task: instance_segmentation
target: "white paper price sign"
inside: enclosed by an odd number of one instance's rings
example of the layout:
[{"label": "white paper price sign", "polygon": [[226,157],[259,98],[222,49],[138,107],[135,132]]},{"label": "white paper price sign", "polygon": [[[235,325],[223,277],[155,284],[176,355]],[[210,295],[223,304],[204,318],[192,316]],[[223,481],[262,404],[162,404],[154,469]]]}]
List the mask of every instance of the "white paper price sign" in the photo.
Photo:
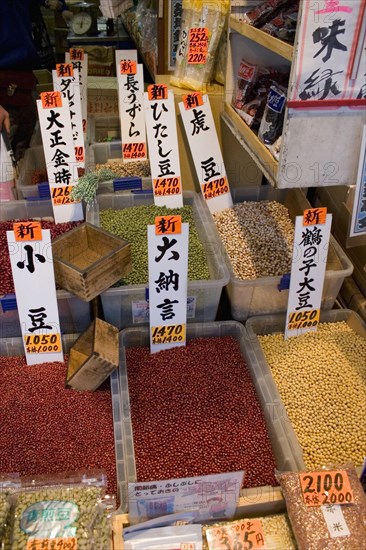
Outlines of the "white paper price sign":
[{"label": "white paper price sign", "polygon": [[194,92],[183,97],[183,101],[179,103],[179,107],[194,163],[202,194],[207,203],[210,212],[218,212],[233,205],[227,176],[213,118],[211,107],[207,95],[202,96],[199,92]]},{"label": "white paper price sign", "polygon": [[144,105],[149,152],[155,205],[166,206],[172,208],[183,206],[183,198],[177,134],[174,95],[165,84],[156,84],[148,86],[148,92],[144,94]]},{"label": "white paper price sign", "polygon": [[181,222],[181,216],[173,215],[157,217],[154,225],[148,225],[148,250],[149,286],[150,349],[152,353],[162,350],[185,345],[186,339],[188,264],[188,248],[189,224]]},{"label": "white paper price sign", "polygon": [[296,216],[294,243],[288,304],[286,320],[285,337],[294,336],[316,329],[319,323],[322,293],[328,252],[332,215],[326,213],[326,208],[313,208],[305,211],[303,216]]},{"label": "white paper price sign", "polygon": [[244,475],[244,471],[234,472],[185,478],[181,478],[128,484],[129,518],[131,523],[146,521],[152,518],[180,512],[197,511],[196,522],[200,521],[233,517],[235,512]]},{"label": "white paper price sign", "polygon": [[363,135],[361,143],[360,159],[356,184],[355,195],[352,214],[350,237],[361,236],[366,236],[366,125],[363,126]]},{"label": "white paper price sign", "polygon": [[37,101],[37,105],[48,176],[55,221],[57,223],[82,220],[84,219],[81,202],[73,202],[70,196],[72,186],[76,184],[78,177],[78,164],[75,158],[75,152],[69,108],[67,103],[62,101],[61,92],[45,92],[41,94],[41,99]]},{"label": "white paper price sign", "polygon": [[137,61],[126,59],[121,59],[119,63],[117,75],[118,87],[118,95],[119,109],[121,124],[122,148],[123,161],[133,161],[147,159],[146,129],[145,126],[145,114],[143,106],[144,83],[143,74],[143,65],[135,63]]},{"label": "white paper price sign", "polygon": [[72,63],[74,69],[78,70],[79,74],[79,79],[80,93],[82,114],[83,126],[83,131],[85,136],[87,125],[87,89],[88,67],[88,54],[84,52],[83,48],[76,47],[78,48],[70,48],[69,52],[65,52],[65,63]]},{"label": "white paper price sign", "polygon": [[75,152],[75,157],[78,167],[85,168],[85,151],[81,102],[79,78],[79,70],[73,68],[72,64],[61,63],[56,65],[56,70],[52,71],[54,89],[61,93],[63,99],[68,102],[72,129]]},{"label": "white paper price sign", "polygon": [[53,264],[50,230],[42,230],[40,222],[26,221],[14,224],[13,231],[7,231],[7,238],[14,285],[26,359],[28,365],[32,365],[45,362],[63,361],[63,357]]}]

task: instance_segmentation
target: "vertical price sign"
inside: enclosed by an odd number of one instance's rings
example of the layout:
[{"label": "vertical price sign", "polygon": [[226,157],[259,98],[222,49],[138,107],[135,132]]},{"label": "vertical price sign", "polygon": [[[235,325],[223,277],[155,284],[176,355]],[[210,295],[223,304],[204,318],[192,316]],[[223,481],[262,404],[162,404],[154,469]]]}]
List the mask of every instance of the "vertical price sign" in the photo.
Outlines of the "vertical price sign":
[{"label": "vertical price sign", "polygon": [[118,99],[121,124],[122,148],[122,152],[123,160],[126,161],[147,159],[147,151],[145,121],[145,113],[143,107],[144,81],[143,74],[143,64],[137,64],[135,60],[125,59],[121,59],[119,63],[117,74],[118,88]]},{"label": "vertical price sign", "polygon": [[62,63],[56,65],[56,70],[52,71],[54,90],[60,92],[65,102],[68,102],[72,129],[75,152],[75,157],[78,167],[85,168],[85,152],[83,128],[82,112],[79,79],[79,70],[73,68],[72,63]]},{"label": "vertical price sign", "polygon": [[187,299],[188,271],[188,251],[189,223],[181,223],[181,216],[176,215],[155,217],[155,225],[148,225],[148,255],[149,277],[149,306],[150,328],[150,349],[152,353],[162,350],[185,345],[186,341]]},{"label": "vertical price sign", "polygon": [[183,207],[183,201],[181,177],[174,98],[173,92],[164,84],[153,84],[148,87],[148,91],[144,95],[144,104],[147,134],[149,149],[152,178],[153,183],[154,203],[158,206],[166,206],[170,208]]},{"label": "vertical price sign", "polygon": [[182,97],[183,101],[179,103],[179,107],[188,141],[195,166],[196,173],[199,181],[202,194],[211,213],[232,207],[233,205],[229,184],[217,135],[211,108],[208,97],[198,92],[193,92]]},{"label": "vertical price sign", "polygon": [[311,330],[316,330],[319,323],[321,302],[328,251],[332,218],[332,214],[327,214],[327,208],[313,208],[305,211],[303,216],[296,216],[295,232],[287,313],[286,317],[285,338],[302,334]]},{"label": "vertical price sign", "polygon": [[50,230],[41,230],[41,222],[14,222],[13,231],[7,231],[7,239],[18,310],[27,365],[32,365],[45,362],[63,361],[63,355],[55,283]]},{"label": "vertical price sign", "polygon": [[70,48],[69,52],[65,52],[65,63],[72,63],[74,69],[78,70],[79,76],[80,95],[81,101],[82,118],[83,130],[84,135],[86,134],[87,124],[87,88],[88,66],[88,54],[84,52],[84,48]]},{"label": "vertical price sign", "polygon": [[78,164],[75,158],[75,152],[69,108],[67,102],[63,103],[61,93],[56,91],[40,93],[41,99],[37,101],[37,105],[42,137],[54,215],[55,223],[84,220],[81,202],[74,202],[70,197],[70,193],[78,178],[77,171]]}]

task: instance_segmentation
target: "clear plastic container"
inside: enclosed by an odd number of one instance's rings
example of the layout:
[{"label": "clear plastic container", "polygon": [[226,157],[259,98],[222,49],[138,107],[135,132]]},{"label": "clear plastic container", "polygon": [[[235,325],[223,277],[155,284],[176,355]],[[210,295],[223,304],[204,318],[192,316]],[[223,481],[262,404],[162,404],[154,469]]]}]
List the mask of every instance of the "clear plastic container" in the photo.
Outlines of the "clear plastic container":
[{"label": "clear plastic container", "polygon": [[18,196],[20,200],[32,197],[40,197],[38,184],[32,184],[32,177],[35,170],[46,170],[46,162],[42,145],[37,145],[27,149],[27,150],[22,161],[20,172],[16,185]]},{"label": "clear plastic container", "polygon": [[[116,462],[118,481],[118,487],[121,504],[120,512],[126,512],[128,503],[127,492],[129,482],[136,482],[136,472],[131,418],[130,411],[125,349],[131,347],[149,347],[149,327],[134,327],[123,330],[120,334],[120,362],[119,369],[110,375],[113,406],[113,412],[115,431]],[[232,336],[240,343],[241,352],[248,367],[264,414],[266,423],[277,465],[280,470],[296,470],[296,461],[276,411],[270,404],[271,395],[264,377],[251,359],[248,343],[243,325],[235,321],[208,322],[187,324],[187,339]],[[256,502],[264,488],[243,489],[242,493],[252,503]]]},{"label": "clear plastic container", "polygon": [[[269,402],[274,413],[280,420],[287,439],[290,443],[293,454],[296,459],[296,470],[306,470],[302,449],[296,435],[287,413],[271,371],[259,342],[257,336],[279,333],[284,333],[286,319],[286,315],[279,314],[256,317],[249,318],[245,324],[248,341],[249,359],[253,369],[257,372],[259,377],[264,377],[269,394]],[[356,332],[360,335],[366,338],[366,325],[359,316],[353,311],[345,309],[336,309],[338,310],[321,311],[320,318],[320,322],[328,323],[332,323],[344,321]]]},{"label": "clear plastic container", "polygon": [[[61,329],[62,334],[73,333],[86,331],[91,321],[91,313],[90,304],[81,300],[69,292],[62,290],[57,290],[57,299]],[[19,200],[2,203],[0,210],[0,221],[16,219],[24,220],[38,218],[44,218],[53,219],[53,213],[51,201],[47,200],[41,201],[33,201]],[[21,336],[21,329],[17,310],[4,311],[0,304],[0,338],[15,337]]]},{"label": "clear plastic container", "polygon": [[103,142],[110,139],[113,141],[117,140],[121,141],[121,126],[119,117],[115,116],[110,117],[89,115],[88,118],[87,130],[87,134],[86,138],[88,143],[91,144]]},{"label": "clear plastic container", "polygon": [[[203,280],[189,281],[187,295],[188,300],[187,311],[187,322],[196,322],[211,321],[215,320],[222,289],[229,282],[229,275],[225,264],[216,253],[218,247],[217,238],[204,221],[201,203],[197,194],[187,190],[183,195],[184,205],[191,205],[193,209],[193,214],[198,234],[206,252],[210,275],[210,280]],[[146,311],[146,305],[148,283],[142,284],[128,285],[109,289],[101,294],[101,299],[105,320],[121,329],[139,323],[148,324],[148,315]],[[153,197],[145,195],[102,194],[97,196],[100,211],[108,209],[122,209],[137,206],[153,204]]]},{"label": "clear plastic container", "polygon": [[[206,219],[219,244],[221,256],[229,271],[230,279],[227,289],[231,307],[231,314],[234,320],[244,321],[249,317],[257,315],[285,312],[287,308],[288,298],[288,290],[279,290],[277,286],[281,283],[282,276],[260,278],[253,280],[241,280],[234,276],[231,264],[212,217],[206,205],[204,205]],[[283,204],[288,208],[290,217],[294,221],[296,216],[301,215],[305,209],[310,208],[310,205],[301,189],[274,189],[268,185],[263,187],[243,188],[232,189],[233,202],[275,200]],[[333,237],[331,235],[321,305],[321,309],[332,309],[345,277],[351,275],[353,268],[352,263]]]}]

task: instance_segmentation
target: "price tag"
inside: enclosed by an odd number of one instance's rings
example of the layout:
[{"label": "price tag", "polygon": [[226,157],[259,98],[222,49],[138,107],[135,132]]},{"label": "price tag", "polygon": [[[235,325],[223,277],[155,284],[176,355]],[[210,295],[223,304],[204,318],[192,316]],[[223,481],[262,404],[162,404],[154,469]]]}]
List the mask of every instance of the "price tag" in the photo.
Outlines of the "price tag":
[{"label": "price tag", "polygon": [[40,94],[41,103],[43,108],[49,108],[62,107],[62,98],[61,93],[56,91],[51,91],[53,92],[44,92]]},{"label": "price tag", "polygon": [[132,75],[136,74],[137,70],[137,65],[136,61],[124,59],[120,61],[120,74],[131,75]]},{"label": "price tag", "polygon": [[251,550],[266,549],[262,525],[260,520],[254,519],[252,520],[242,520],[234,522],[229,525],[219,527],[215,527],[207,529],[206,533],[209,549],[220,550],[227,550],[227,548],[250,548]]},{"label": "price tag", "polygon": [[75,151],[75,157],[76,161],[80,162],[84,162],[85,158],[84,151],[84,147],[80,146],[76,146],[74,147]]},{"label": "price tag", "polygon": [[177,194],[182,194],[181,183],[181,177],[166,177],[164,178],[156,178],[153,180],[154,186],[154,194],[158,196],[165,196]]},{"label": "price tag", "polygon": [[318,208],[308,209],[304,211],[303,218],[303,225],[306,226],[324,224],[326,223],[327,208],[323,207],[322,208]]},{"label": "price tag", "polygon": [[54,205],[60,205],[71,204],[76,203],[81,201],[74,201],[70,196],[71,191],[73,187],[74,186],[61,186],[59,187],[53,187],[52,190],[52,201]]},{"label": "price tag", "polygon": [[84,49],[82,48],[70,48],[69,51],[69,56],[70,60],[75,61],[84,61],[85,54],[84,53]]},{"label": "price tag", "polygon": [[53,538],[51,539],[45,538],[40,539],[36,538],[28,538],[27,543],[26,550],[78,550],[78,545],[76,537],[64,537],[60,538]]},{"label": "price tag", "polygon": [[148,100],[152,101],[159,100],[164,100],[168,99],[168,88],[166,84],[153,84],[148,86],[147,91],[148,96]]},{"label": "price tag", "polygon": [[167,325],[155,326],[151,327],[151,336],[152,344],[164,344],[168,343],[181,342],[185,341],[186,335],[186,324],[178,324],[176,325]]},{"label": "price tag", "polygon": [[146,147],[146,143],[124,143],[123,146],[122,150],[124,159],[131,159],[146,158],[147,154]]},{"label": "price tag", "polygon": [[295,330],[310,327],[315,327],[318,325],[320,318],[320,308],[315,310],[309,310],[294,312],[290,313],[288,321],[288,330]]},{"label": "price tag", "polygon": [[226,176],[215,180],[212,180],[206,183],[201,184],[202,192],[205,200],[211,199],[229,193],[229,187],[228,182]]},{"label": "price tag", "polygon": [[155,217],[155,235],[170,234],[180,234],[182,231],[182,225],[181,216],[177,215],[171,215],[173,216],[166,215],[168,216],[159,216]]},{"label": "price tag", "polygon": [[194,92],[192,93],[186,94],[182,96],[182,100],[184,105],[184,108],[187,110],[203,105],[203,98],[201,93],[199,92]]},{"label": "price tag", "polygon": [[23,222],[17,222],[13,224],[13,229],[15,236],[15,241],[38,241],[42,240],[42,232],[41,223],[32,221],[30,222],[27,221]]},{"label": "price tag", "polygon": [[74,75],[74,69],[72,63],[59,63],[61,64],[56,64],[56,73],[57,77],[73,77]]},{"label": "price tag", "polygon": [[189,42],[188,57],[187,64],[205,64],[207,59],[207,55],[209,38],[209,33],[208,28],[201,27],[199,28],[191,28],[189,32]]},{"label": "price tag", "polygon": [[310,472],[299,474],[300,483],[304,501],[306,506],[321,506],[331,504],[349,504],[354,502],[353,492],[349,480],[347,472],[343,470],[336,470],[332,471]]},{"label": "price tag", "polygon": [[27,353],[51,353],[62,352],[61,339],[60,333],[48,333],[46,334],[28,334],[24,336],[24,340]]}]

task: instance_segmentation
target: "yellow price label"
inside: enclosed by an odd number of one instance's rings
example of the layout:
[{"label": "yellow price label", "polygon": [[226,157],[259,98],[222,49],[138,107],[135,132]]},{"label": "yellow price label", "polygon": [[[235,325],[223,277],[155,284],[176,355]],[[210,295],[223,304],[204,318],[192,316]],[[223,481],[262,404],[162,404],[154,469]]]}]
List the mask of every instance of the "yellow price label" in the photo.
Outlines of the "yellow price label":
[{"label": "yellow price label", "polygon": [[40,539],[36,538],[28,539],[27,543],[26,550],[77,550],[78,548],[77,537],[63,537],[61,538],[44,538]]},{"label": "yellow price label", "polygon": [[176,325],[170,325],[156,326],[151,328],[152,344],[162,344],[178,342],[184,342],[186,338],[186,324],[178,324]]},{"label": "yellow price label", "polygon": [[304,328],[315,327],[318,325],[320,317],[320,309],[315,309],[313,310],[309,310],[298,312],[294,312],[290,313],[288,321],[288,330],[294,330]]},{"label": "yellow price label", "polygon": [[72,204],[80,201],[74,201],[70,196],[73,186],[69,186],[65,185],[67,186],[54,187],[52,188],[51,193],[53,204],[58,206],[59,205]]},{"label": "yellow price label", "polygon": [[24,339],[27,353],[54,353],[62,351],[61,342],[61,337],[60,333],[49,333],[45,334],[28,334],[24,336]]}]

